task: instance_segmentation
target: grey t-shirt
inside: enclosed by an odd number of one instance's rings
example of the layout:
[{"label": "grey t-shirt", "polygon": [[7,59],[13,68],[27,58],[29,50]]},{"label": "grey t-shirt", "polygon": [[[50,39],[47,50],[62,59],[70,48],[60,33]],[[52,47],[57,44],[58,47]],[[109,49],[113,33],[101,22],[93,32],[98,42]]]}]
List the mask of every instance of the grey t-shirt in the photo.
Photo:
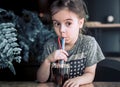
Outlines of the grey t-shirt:
[{"label": "grey t-shirt", "polygon": [[[86,67],[92,66],[93,65],[99,62],[104,59],[105,59],[105,58],[101,50],[101,49],[96,41],[94,37],[86,35],[84,35],[80,34],[78,39],[75,44],[71,50],[67,51],[68,53],[69,54],[67,63],[71,64],[70,65],[70,76],[71,78],[82,75],[85,68]],[[44,46],[44,49],[42,57],[43,58],[42,60],[44,60],[44,58],[45,58],[54,51],[58,49],[59,49],[58,42],[57,43],[57,38],[50,38],[52,39],[48,40]]]}]

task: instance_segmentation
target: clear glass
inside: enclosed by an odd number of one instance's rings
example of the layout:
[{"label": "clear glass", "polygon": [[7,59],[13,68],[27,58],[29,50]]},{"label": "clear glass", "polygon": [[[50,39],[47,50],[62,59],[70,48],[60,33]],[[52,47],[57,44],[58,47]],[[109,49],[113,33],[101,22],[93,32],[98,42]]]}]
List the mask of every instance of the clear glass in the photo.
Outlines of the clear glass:
[{"label": "clear glass", "polygon": [[63,85],[65,81],[69,79],[70,67],[70,65],[65,63],[61,64],[57,63],[53,63],[52,66],[52,74],[53,78],[52,76],[54,82],[56,83],[57,87],[62,87],[62,85]]}]

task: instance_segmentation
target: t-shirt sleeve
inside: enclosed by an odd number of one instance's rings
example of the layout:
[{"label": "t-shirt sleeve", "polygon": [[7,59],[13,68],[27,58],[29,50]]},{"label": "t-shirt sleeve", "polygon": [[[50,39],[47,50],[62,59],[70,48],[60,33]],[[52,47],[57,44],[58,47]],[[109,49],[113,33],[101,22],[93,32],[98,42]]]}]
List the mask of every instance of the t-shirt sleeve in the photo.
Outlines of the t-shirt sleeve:
[{"label": "t-shirt sleeve", "polygon": [[41,63],[42,62],[46,59],[45,58],[49,57],[47,56],[49,55],[55,50],[57,46],[54,39],[51,39],[49,40],[44,44],[43,51],[41,59]]},{"label": "t-shirt sleeve", "polygon": [[87,47],[86,45],[87,50],[86,53],[87,51],[86,56],[87,58],[86,67],[89,66],[93,65],[103,60],[104,58],[105,60],[105,58],[101,49],[99,45],[95,39],[94,37],[91,37],[88,41],[87,45],[86,43]]},{"label": "t-shirt sleeve", "polygon": [[41,56],[41,61],[42,63],[49,54],[50,54],[48,49],[48,45],[46,44],[45,43],[43,50],[43,52]]}]

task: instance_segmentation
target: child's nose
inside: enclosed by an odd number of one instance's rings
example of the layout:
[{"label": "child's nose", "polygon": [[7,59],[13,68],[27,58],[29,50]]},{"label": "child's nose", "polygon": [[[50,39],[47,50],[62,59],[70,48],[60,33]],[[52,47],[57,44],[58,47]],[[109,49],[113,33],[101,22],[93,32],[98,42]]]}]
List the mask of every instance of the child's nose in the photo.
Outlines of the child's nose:
[{"label": "child's nose", "polygon": [[66,28],[63,26],[61,26],[60,31],[61,33],[65,33],[66,32]]}]

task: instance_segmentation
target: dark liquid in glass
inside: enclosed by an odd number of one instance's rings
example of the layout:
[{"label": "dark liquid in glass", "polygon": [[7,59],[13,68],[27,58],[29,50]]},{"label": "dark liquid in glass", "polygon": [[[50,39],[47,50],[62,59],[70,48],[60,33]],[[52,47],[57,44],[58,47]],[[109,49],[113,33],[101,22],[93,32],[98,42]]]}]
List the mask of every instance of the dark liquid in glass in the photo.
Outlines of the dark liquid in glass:
[{"label": "dark liquid in glass", "polygon": [[60,86],[58,87],[62,87],[62,85],[63,85],[65,81],[69,79],[69,71],[68,73],[69,69],[70,68],[52,68],[53,76],[54,76],[53,79],[54,77],[54,82],[58,85]]}]

